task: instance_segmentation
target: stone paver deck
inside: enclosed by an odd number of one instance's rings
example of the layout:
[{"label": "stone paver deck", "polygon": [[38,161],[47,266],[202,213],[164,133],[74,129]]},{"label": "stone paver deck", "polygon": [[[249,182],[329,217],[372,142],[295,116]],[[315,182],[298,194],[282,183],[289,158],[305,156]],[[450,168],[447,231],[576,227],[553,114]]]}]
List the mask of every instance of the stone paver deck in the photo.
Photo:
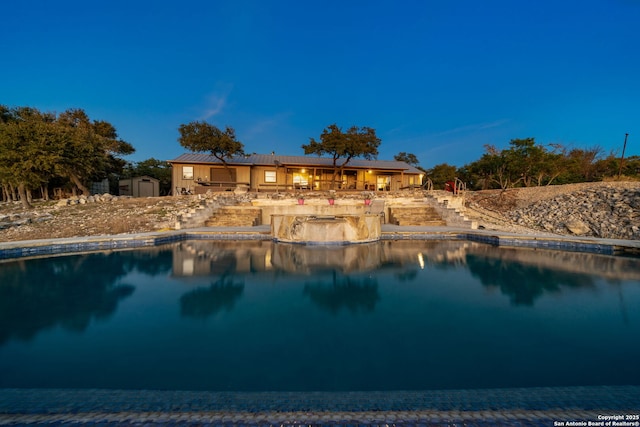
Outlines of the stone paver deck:
[{"label": "stone paver deck", "polygon": [[100,390],[52,390],[0,389],[0,425],[201,425],[224,426],[387,426],[494,426],[552,426],[556,422],[598,422],[604,416],[636,415],[640,406],[640,386],[620,386],[615,387],[585,387],[395,392],[285,393],[236,393],[164,391]]}]

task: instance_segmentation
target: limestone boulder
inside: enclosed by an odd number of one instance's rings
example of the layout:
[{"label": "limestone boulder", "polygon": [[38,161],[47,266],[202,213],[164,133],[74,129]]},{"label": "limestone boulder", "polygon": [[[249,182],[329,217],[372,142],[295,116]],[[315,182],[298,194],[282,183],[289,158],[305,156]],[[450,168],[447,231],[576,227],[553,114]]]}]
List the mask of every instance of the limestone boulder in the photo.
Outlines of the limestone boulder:
[{"label": "limestone boulder", "polygon": [[573,234],[578,235],[583,235],[587,234],[591,231],[589,226],[580,220],[567,220],[564,224],[567,229]]}]

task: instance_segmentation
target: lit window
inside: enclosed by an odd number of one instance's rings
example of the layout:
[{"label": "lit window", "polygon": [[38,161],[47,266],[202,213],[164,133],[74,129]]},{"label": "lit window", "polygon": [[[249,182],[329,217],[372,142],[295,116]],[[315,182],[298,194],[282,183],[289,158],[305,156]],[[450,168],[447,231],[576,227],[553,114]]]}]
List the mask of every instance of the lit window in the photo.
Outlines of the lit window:
[{"label": "lit window", "polygon": [[192,180],[194,176],[193,167],[191,166],[183,166],[183,179],[188,179]]},{"label": "lit window", "polygon": [[306,174],[294,173],[293,174],[293,179],[294,187],[300,189],[308,189],[309,187],[308,177]]},{"label": "lit window", "polygon": [[277,181],[276,171],[265,171],[265,174],[264,179],[265,183],[276,183]]}]

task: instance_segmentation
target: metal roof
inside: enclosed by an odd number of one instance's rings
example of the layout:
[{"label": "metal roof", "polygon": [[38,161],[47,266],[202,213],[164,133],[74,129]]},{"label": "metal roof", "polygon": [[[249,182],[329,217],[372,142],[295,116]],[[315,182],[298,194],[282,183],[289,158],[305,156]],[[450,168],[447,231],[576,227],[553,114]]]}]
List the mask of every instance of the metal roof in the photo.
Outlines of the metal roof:
[{"label": "metal roof", "polygon": [[[252,154],[244,156],[236,156],[226,161],[228,165],[241,165],[274,166],[277,161],[279,166],[317,166],[333,168],[333,158],[314,156],[293,156],[270,154]],[[399,161],[375,160],[369,160],[354,158],[349,161],[346,167],[352,169],[366,169],[389,170],[403,171],[407,173],[412,173],[419,174],[424,172],[405,162]],[[222,162],[212,155],[199,153],[185,153],[175,159],[167,161],[170,163],[190,163],[221,164]],[[337,163],[341,163],[345,159],[339,159]]]}]

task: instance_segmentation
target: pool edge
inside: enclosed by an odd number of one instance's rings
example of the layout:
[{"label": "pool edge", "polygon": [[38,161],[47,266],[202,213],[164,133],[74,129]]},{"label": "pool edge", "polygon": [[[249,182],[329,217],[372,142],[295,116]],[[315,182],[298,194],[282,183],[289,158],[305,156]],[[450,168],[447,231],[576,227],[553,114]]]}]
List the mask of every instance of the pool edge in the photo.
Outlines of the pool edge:
[{"label": "pool edge", "polygon": [[[266,226],[252,227],[197,228],[183,230],[128,234],[20,241],[0,243],[0,260],[20,258],[101,251],[119,249],[131,249],[155,246],[188,240],[215,240],[219,241],[240,240],[269,241],[274,240]],[[474,230],[445,227],[410,227],[384,226],[382,232],[381,240],[466,240],[507,247],[521,247],[554,249],[605,254],[609,255],[640,254],[640,241],[592,238],[580,238],[568,236],[538,235],[503,233],[487,230]]]}]

